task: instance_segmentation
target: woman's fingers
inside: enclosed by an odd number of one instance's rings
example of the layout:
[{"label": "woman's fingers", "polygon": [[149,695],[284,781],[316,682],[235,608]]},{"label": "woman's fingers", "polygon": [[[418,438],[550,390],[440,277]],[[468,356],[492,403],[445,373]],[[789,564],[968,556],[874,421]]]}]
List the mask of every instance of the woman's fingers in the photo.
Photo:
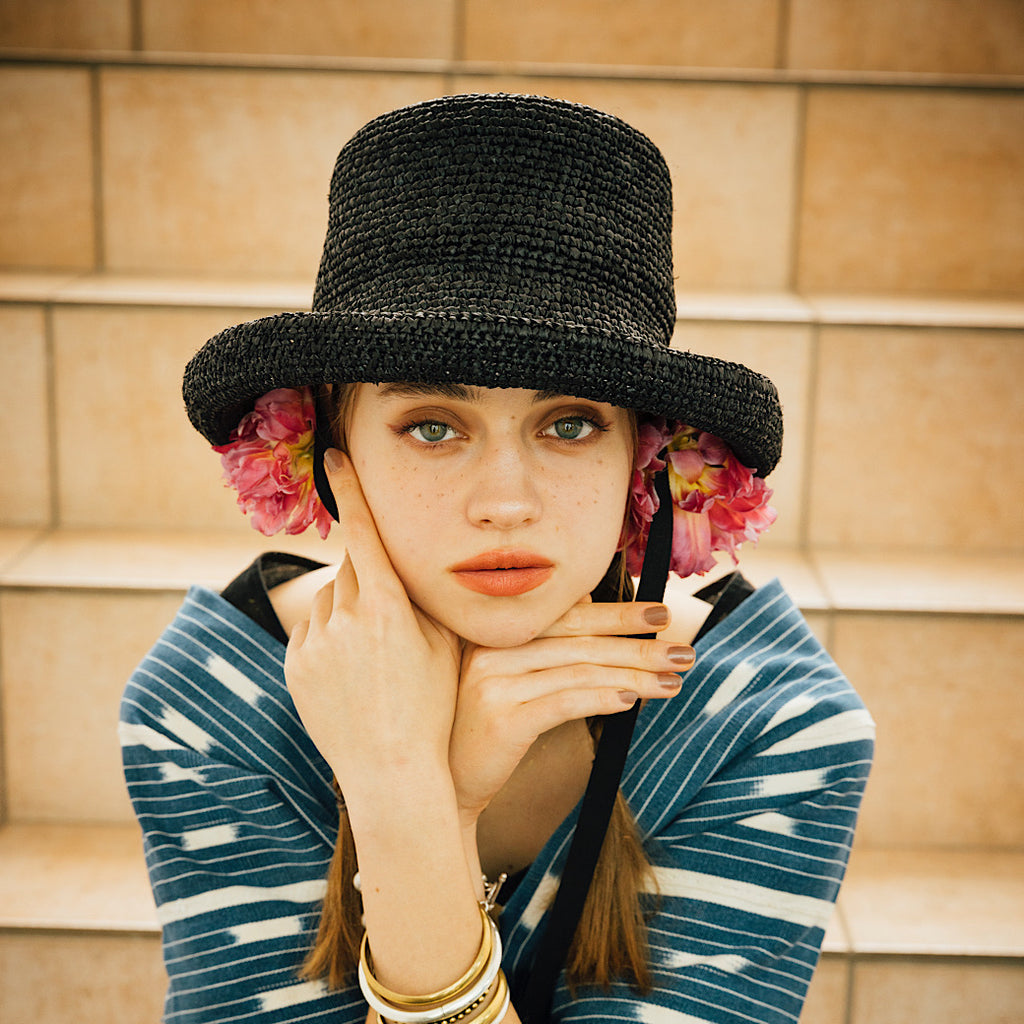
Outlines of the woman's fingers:
[{"label": "woman's fingers", "polygon": [[474,655],[481,675],[487,675],[491,669],[506,674],[511,672],[526,673],[565,666],[620,668],[651,672],[682,672],[692,667],[696,658],[691,646],[666,641],[617,636],[587,635],[578,637],[543,637],[512,649],[477,649]]},{"label": "woman's fingers", "polygon": [[[646,699],[642,688],[631,690],[605,687],[579,689],[562,688],[531,701],[520,708],[515,723],[529,737],[539,736],[567,722],[614,714],[627,710],[635,704],[638,699]],[[670,696],[678,689],[678,685],[674,690],[664,689],[653,696],[663,698]]]},{"label": "woman's fingers", "polygon": [[494,677],[489,681],[494,691],[493,699],[520,705],[549,698],[563,692],[570,702],[576,699],[575,695],[605,693],[613,698],[621,691],[645,698],[665,698],[678,692],[682,683],[681,675],[670,670],[660,671],[587,664],[575,664],[514,676]]},{"label": "woman's fingers", "polygon": [[540,635],[545,637],[568,636],[609,635],[625,636],[657,632],[667,627],[671,619],[668,607],[664,604],[648,602],[629,602],[595,603],[585,600],[574,606]]},{"label": "woman's fingers", "polygon": [[382,542],[353,466],[347,455],[335,449],[329,449],[325,458],[325,470],[338,507],[338,518],[342,528],[348,555],[340,567],[333,589],[334,606],[346,604],[362,589],[370,585],[397,588],[401,587]]}]

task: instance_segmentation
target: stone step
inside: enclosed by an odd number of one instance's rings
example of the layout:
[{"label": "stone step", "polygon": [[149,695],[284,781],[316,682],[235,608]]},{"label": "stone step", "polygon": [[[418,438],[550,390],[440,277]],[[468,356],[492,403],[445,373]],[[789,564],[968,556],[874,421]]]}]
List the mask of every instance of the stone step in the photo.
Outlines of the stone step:
[{"label": "stone step", "polygon": [[[1024,854],[953,851],[940,852],[856,849],[800,1022],[817,1024],[1010,1024],[1024,999]],[[165,981],[159,951],[159,930],[145,873],[139,834],[134,825],[20,825],[0,827],[0,1020],[44,1024],[81,1020],[142,1024],[158,1019]]]},{"label": "stone step", "polygon": [[1024,996],[1024,858],[1020,852],[934,851],[870,849],[858,844],[854,852],[800,1024],[960,1024],[1011,1024],[1018,1019]]},{"label": "stone step", "polygon": [[146,874],[140,834],[135,825],[35,825],[0,826],[0,1020],[14,1024],[66,1024],[71,1021],[102,1021],[106,1024],[149,1024],[160,1019],[165,981],[156,916]]},{"label": "stone step", "polygon": [[871,73],[791,71],[686,73],[634,65],[611,74],[604,66],[366,60],[311,66],[312,58],[267,59],[261,64],[222,56],[36,53],[9,50],[0,55],[0,95],[8,114],[0,124],[0,211],[6,226],[0,242],[0,266],[297,276],[313,279],[327,219],[324,197],[337,150],[358,127],[384,110],[452,91],[502,90],[551,94],[613,111],[648,133],[665,153],[675,180],[676,274],[684,288],[958,292],[983,295],[1024,291],[1024,245],[1018,184],[1024,171],[1024,80],[1018,77],[971,80],[961,76],[873,78]]},{"label": "stone step", "polygon": [[[764,547],[874,545],[989,552],[995,547],[1024,552],[1017,510],[1024,499],[1024,470],[1012,428],[1024,410],[1016,383],[1024,373],[1024,301],[760,292],[681,292],[674,344],[745,362],[778,382],[786,417],[785,457],[772,480],[780,520],[764,540]],[[20,440],[0,481],[0,524],[77,527],[247,529],[220,477],[220,465],[181,413],[180,376],[185,363],[207,338],[229,324],[287,308],[308,307],[310,281],[14,272],[0,275],[0,378],[27,401],[7,404],[0,415],[3,432]],[[947,466],[963,483],[952,499]],[[999,467],[997,478],[980,467]]]}]

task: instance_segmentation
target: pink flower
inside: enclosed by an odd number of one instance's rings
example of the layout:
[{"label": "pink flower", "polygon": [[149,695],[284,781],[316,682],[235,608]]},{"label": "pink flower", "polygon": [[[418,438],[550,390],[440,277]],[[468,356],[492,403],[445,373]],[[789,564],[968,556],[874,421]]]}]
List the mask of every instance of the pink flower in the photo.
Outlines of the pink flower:
[{"label": "pink flower", "polygon": [[282,388],[269,392],[257,401],[253,410],[244,417],[225,445],[213,447],[221,456],[225,480],[238,491],[237,503],[252,519],[253,527],[268,536],[284,531],[289,534],[299,534],[314,523],[322,538],[326,538],[333,520],[318,498],[313,479],[313,460],[315,407],[310,389],[305,387],[300,390]]},{"label": "pink flower", "polygon": [[746,540],[753,541],[776,520],[776,511],[767,504],[773,492],[733,455],[727,444],[715,436],[678,423],[670,423],[659,417],[643,422],[639,427],[637,464],[633,474],[628,518],[624,530],[627,570],[634,576],[641,571],[651,520],[660,503],[652,483],[655,475],[666,463],[657,457],[665,447],[670,491],[673,503],[673,538],[670,569],[681,576],[705,573],[715,567],[714,551],[727,551],[735,563],[737,546]]}]

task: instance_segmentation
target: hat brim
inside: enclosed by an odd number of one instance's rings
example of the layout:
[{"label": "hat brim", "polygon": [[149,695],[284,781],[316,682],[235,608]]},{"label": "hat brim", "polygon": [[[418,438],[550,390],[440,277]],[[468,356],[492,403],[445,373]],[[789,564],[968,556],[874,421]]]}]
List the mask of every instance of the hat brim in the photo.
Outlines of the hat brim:
[{"label": "hat brim", "polygon": [[400,381],[553,391],[676,420],[726,440],[739,460],[762,477],[773,471],[781,455],[782,419],[778,394],[770,379],[741,365],[702,354],[670,349],[647,338],[583,324],[444,310],[408,312],[323,312],[281,313],[229,327],[212,338],[188,363],[182,392],[191,423],[213,444],[222,444],[259,397],[276,388],[344,382],[378,383]]}]

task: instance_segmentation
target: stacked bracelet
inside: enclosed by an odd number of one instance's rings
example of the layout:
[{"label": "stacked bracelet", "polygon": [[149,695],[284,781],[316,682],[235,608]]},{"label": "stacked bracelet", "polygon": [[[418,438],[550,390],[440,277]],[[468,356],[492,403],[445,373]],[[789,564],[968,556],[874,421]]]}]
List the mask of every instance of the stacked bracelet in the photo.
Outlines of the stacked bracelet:
[{"label": "stacked bracelet", "polygon": [[[363,938],[358,969],[358,979],[364,997],[380,1019],[398,1024],[456,1024],[482,1007],[481,1012],[471,1024],[493,1024],[508,1008],[508,986],[501,969],[502,946],[497,927],[482,903],[480,908],[483,930],[480,948],[474,962],[463,976],[443,989],[427,994],[410,996],[394,992],[384,987],[373,975],[366,934]],[[495,1011],[504,1003],[500,1013]]]}]

